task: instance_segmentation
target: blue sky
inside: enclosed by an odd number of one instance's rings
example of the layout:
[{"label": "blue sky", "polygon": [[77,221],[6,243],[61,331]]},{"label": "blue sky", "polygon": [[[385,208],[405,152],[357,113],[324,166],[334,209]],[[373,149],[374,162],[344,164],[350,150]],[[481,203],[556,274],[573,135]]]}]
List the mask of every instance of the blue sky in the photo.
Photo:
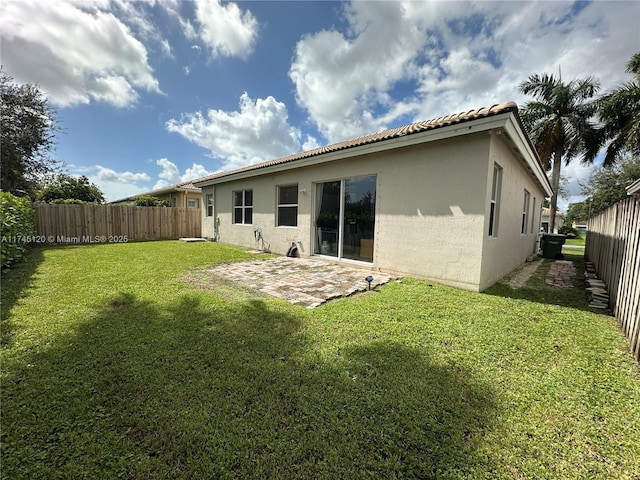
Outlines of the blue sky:
[{"label": "blue sky", "polygon": [[[605,91],[630,79],[623,69],[633,53],[640,50],[640,2],[486,2],[296,1],[222,2],[214,0],[125,1],[121,0],[4,0],[0,6],[3,69],[18,82],[38,83],[57,110],[57,117],[65,133],[58,135],[55,157],[65,163],[68,174],[88,176],[112,200],[348,138],[403,124],[513,100],[522,106],[526,100],[516,87],[531,74],[561,70],[563,79],[597,77]],[[560,207],[581,199],[577,181],[586,179],[591,169],[576,162],[562,171],[569,179],[570,199],[560,200]]]}]

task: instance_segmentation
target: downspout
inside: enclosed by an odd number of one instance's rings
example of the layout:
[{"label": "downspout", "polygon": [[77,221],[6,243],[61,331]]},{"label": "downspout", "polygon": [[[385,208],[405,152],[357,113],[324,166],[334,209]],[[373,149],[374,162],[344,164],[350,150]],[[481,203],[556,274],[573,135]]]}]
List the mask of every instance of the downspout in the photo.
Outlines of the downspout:
[{"label": "downspout", "polygon": [[217,204],[216,191],[216,187],[214,184],[212,187],[213,208],[214,230],[214,241],[219,242],[219,230],[220,220],[217,214]]}]

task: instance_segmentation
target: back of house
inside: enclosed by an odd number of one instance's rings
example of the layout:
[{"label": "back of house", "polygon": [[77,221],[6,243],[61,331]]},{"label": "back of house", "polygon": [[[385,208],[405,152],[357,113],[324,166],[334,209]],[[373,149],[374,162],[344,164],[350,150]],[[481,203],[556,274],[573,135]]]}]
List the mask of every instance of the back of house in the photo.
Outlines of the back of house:
[{"label": "back of house", "polygon": [[203,236],[246,247],[256,247],[258,238],[274,252],[284,255],[294,242],[301,256],[315,256],[423,278],[474,291],[484,290],[519,265],[536,250],[543,199],[552,193],[546,175],[519,118],[516,103],[510,102],[388,130],[231,171],[212,175],[192,181],[202,192]]}]

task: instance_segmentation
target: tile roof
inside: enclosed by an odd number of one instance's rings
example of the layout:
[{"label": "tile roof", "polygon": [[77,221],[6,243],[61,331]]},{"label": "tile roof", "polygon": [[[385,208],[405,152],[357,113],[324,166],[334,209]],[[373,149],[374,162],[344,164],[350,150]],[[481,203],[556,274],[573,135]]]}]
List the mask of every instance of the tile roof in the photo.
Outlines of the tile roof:
[{"label": "tile roof", "polygon": [[130,201],[140,196],[147,195],[153,196],[158,195],[169,193],[176,191],[180,191],[187,190],[195,192],[199,192],[201,189],[193,184],[193,180],[185,182],[164,187],[150,191],[137,194],[110,202],[108,203],[119,203],[123,202]]},{"label": "tile roof", "polygon": [[211,180],[268,167],[287,163],[329,153],[392,139],[457,124],[510,112],[517,114],[518,108],[514,101],[508,102],[441,117],[386,130],[376,133],[362,136],[306,151],[301,152],[225,172],[220,172],[193,180],[193,184],[198,184]]},{"label": "tile roof", "polygon": [[[549,216],[550,214],[550,208],[548,207],[543,207],[542,210],[542,216]],[[560,210],[556,209],[556,216],[564,217],[564,216]]]},{"label": "tile roof", "polygon": [[200,188],[195,186],[192,181],[190,181],[179,184],[172,186],[177,189],[179,188],[182,189],[198,191],[200,190]]}]

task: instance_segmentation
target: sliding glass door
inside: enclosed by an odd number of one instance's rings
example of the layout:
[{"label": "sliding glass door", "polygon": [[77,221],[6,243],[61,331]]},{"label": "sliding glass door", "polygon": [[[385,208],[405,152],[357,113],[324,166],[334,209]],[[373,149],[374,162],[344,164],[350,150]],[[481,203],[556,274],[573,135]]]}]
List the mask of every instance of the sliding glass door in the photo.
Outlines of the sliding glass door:
[{"label": "sliding glass door", "polygon": [[318,254],[368,262],[373,262],[375,220],[376,176],[366,176],[316,184],[315,201],[315,229],[316,233],[314,253]]}]

